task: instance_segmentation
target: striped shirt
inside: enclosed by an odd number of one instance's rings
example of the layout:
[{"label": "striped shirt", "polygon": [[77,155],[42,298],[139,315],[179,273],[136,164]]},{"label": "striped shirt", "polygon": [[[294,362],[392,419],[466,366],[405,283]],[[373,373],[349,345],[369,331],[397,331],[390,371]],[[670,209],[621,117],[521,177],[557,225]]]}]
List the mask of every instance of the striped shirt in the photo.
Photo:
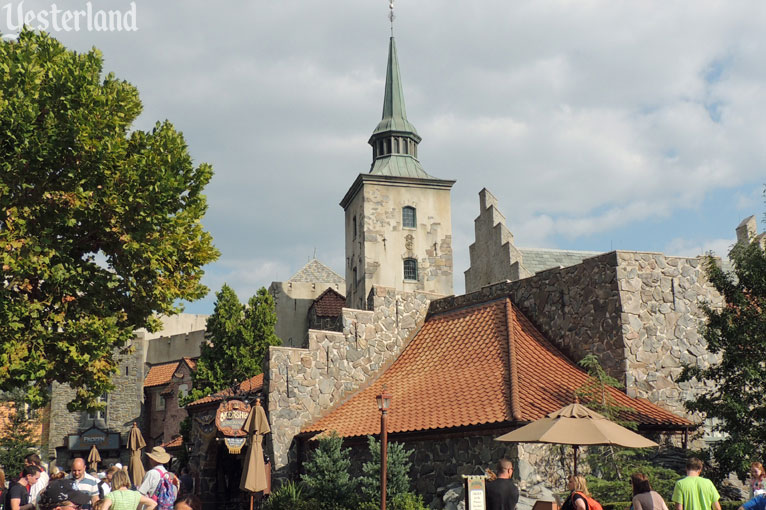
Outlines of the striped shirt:
[{"label": "striped shirt", "polygon": [[[75,488],[80,491],[87,493],[91,498],[98,497],[98,484],[99,480],[91,475],[85,473],[82,479],[76,480],[69,475],[68,478],[73,479]],[[83,510],[91,510],[91,503],[82,506]]]}]

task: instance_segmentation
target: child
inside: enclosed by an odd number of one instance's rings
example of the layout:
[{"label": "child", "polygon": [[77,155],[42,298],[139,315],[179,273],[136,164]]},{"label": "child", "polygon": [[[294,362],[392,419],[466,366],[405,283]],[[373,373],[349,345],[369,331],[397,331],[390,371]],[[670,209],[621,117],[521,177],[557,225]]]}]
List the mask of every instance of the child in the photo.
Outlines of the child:
[{"label": "child", "polygon": [[766,495],[766,473],[763,466],[759,461],[751,463],[750,473],[751,477],[750,486],[751,490],[750,493],[750,497],[753,498],[757,496],[762,496]]}]

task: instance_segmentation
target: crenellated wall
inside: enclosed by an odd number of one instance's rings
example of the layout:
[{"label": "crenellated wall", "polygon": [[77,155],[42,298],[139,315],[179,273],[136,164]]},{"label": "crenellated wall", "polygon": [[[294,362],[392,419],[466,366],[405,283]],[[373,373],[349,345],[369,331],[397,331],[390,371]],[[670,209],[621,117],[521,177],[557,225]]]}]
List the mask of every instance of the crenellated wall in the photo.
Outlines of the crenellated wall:
[{"label": "crenellated wall", "polygon": [[365,383],[374,373],[395,359],[423,322],[430,302],[436,295],[422,292],[399,292],[389,288],[374,287],[368,299],[369,311],[344,308],[342,315],[342,332],[309,330],[308,348],[271,347],[265,364],[264,391],[268,399],[267,407],[271,423],[280,425],[272,427],[270,451],[277,477],[295,462],[297,453],[293,447],[293,439],[301,428]]}]

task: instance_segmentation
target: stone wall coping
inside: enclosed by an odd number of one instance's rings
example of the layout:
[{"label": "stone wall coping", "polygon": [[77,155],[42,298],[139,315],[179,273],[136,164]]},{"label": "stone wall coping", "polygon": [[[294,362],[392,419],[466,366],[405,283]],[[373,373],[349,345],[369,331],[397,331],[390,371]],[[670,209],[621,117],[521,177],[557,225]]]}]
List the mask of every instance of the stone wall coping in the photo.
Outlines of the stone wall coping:
[{"label": "stone wall coping", "polygon": [[306,348],[293,347],[285,346],[271,346],[270,345],[269,350],[281,351],[286,352],[301,352],[310,353],[310,349]]}]

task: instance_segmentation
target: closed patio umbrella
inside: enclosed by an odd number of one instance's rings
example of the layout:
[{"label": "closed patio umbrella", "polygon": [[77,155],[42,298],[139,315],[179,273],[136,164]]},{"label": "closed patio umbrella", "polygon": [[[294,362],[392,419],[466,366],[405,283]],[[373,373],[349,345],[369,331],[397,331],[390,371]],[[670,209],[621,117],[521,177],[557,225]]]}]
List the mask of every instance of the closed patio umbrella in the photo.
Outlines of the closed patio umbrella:
[{"label": "closed patio umbrella", "polygon": [[495,439],[499,441],[531,443],[565,444],[574,446],[574,473],[577,474],[577,450],[580,445],[613,445],[634,448],[642,448],[659,446],[658,444],[614,422],[578,403],[574,403],[551,413],[544,417],[501,436]]},{"label": "closed patio umbrella", "polygon": [[[264,434],[270,433],[269,423],[259,398],[251,409],[242,429],[248,433],[249,445],[243,469],[240,485],[240,489],[248,491],[252,493],[263,491],[268,488],[266,469],[264,461],[262,443]],[[251,496],[251,509],[252,507],[252,494]]]},{"label": "closed patio umbrella", "polygon": [[98,470],[98,463],[102,460],[100,456],[99,452],[96,446],[92,444],[92,447],[90,451],[87,459],[91,470],[96,471]]},{"label": "closed patio umbrella", "polygon": [[128,473],[133,485],[137,486],[141,484],[145,474],[145,470],[142,463],[141,455],[141,451],[146,445],[141,433],[135,422],[134,422],[129,434],[127,448],[131,451],[128,470]]}]

